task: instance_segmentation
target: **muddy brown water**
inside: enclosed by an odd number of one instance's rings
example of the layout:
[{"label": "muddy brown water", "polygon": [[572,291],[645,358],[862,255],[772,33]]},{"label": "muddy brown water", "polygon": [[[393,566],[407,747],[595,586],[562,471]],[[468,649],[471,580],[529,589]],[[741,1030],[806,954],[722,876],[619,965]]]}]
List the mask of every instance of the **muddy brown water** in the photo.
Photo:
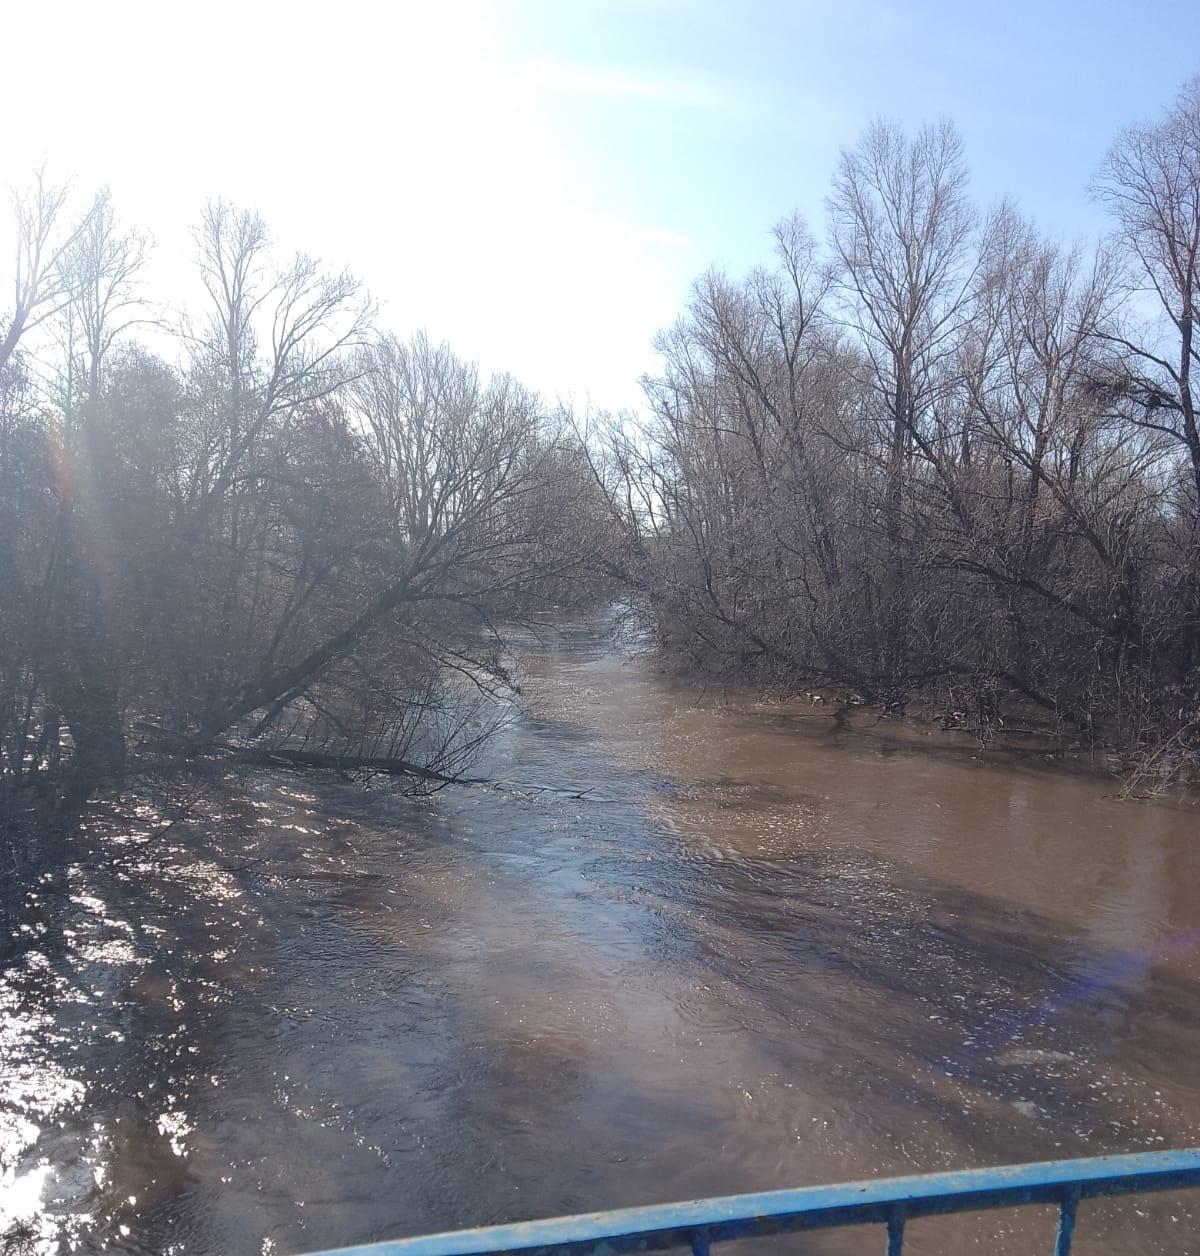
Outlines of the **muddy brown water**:
[{"label": "muddy brown water", "polygon": [[[258,773],[207,788],[188,817],[169,826],[148,806],[105,828],[90,853],[30,891],[0,979],[0,1233],[19,1222],[35,1252],[288,1253],[465,1225],[887,1174],[1200,1144],[1200,814],[1191,807],[1119,803],[1101,778],[1059,772],[1038,754],[979,754],[966,739],[893,723],[847,727],[823,711],[712,696],[667,679],[601,634],[573,628],[524,645],[525,695],[484,766],[505,786],[456,789],[422,801],[286,773]],[[1084,1205],[1076,1250],[1099,1254],[1200,1252],[1200,1194]],[[1050,1251],[1053,1215],[1033,1209],[915,1223],[905,1250],[917,1253]],[[846,1253],[883,1250],[877,1229],[740,1244],[739,1250]]]}]

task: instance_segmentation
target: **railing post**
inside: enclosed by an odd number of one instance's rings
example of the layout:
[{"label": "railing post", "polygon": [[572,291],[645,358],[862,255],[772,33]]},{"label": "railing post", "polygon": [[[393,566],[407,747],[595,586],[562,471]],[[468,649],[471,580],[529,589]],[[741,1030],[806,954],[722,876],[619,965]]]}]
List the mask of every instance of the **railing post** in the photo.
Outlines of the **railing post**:
[{"label": "railing post", "polygon": [[1066,1192],[1061,1202],[1054,1256],[1070,1256],[1078,1205],[1080,1198],[1080,1188],[1076,1185]]},{"label": "railing post", "polygon": [[691,1245],[691,1250],[694,1256],[710,1256],[710,1237],[707,1229],[703,1229],[695,1232],[692,1238]]},{"label": "railing post", "polygon": [[886,1256],[902,1256],[902,1251],[906,1216],[904,1204],[897,1204],[892,1207],[887,1220],[887,1239]]}]

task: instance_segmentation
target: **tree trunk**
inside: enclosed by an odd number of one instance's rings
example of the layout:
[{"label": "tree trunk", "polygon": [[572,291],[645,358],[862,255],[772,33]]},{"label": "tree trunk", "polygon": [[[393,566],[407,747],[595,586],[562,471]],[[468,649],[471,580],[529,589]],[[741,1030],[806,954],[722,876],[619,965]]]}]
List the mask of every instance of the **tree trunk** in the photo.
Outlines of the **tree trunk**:
[{"label": "tree trunk", "polygon": [[78,791],[87,792],[104,779],[122,773],[126,762],[126,749],[113,644],[105,614],[100,580],[95,569],[95,547],[87,545],[77,512],[65,504],[62,534],[63,550],[56,593],[58,630],[48,671],[50,695],[69,728],[74,746],[73,773]]}]

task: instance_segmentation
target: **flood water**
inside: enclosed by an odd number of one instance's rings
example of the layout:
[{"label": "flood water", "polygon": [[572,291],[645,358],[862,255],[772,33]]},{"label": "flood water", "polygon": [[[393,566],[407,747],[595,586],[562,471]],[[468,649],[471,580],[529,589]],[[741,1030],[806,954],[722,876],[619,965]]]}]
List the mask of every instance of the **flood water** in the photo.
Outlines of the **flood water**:
[{"label": "flood water", "polygon": [[[983,754],[965,737],[863,718],[850,727],[824,710],[713,695],[671,680],[600,634],[577,629],[526,642],[523,697],[483,767],[495,781],[416,800],[280,771],[198,785],[187,815],[144,807],[83,826],[76,858],[29,893],[0,982],[0,1228],[35,1252],[288,1253],[465,1225],[889,1174],[1200,1144],[1200,814],[1187,806],[1118,802],[1103,779],[1062,770],[1039,753]],[[1082,1253],[1200,1253],[1200,1195],[1083,1205],[1076,1250]],[[914,1223],[906,1253],[1051,1250],[1052,1212],[1033,1209]],[[836,1253],[882,1251],[878,1230],[779,1239],[744,1250]]]}]

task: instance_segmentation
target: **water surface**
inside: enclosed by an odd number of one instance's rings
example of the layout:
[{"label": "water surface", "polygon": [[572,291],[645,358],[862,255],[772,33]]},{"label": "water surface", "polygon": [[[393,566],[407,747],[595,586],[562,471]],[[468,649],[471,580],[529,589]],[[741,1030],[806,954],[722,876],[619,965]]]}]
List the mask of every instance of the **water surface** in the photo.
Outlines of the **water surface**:
[{"label": "water surface", "polygon": [[[0,986],[0,1228],[23,1221],[34,1250],[287,1253],[463,1225],[859,1177],[1200,1144],[1200,825],[1189,807],[1116,802],[1102,778],[1061,772],[1040,753],[986,754],[959,735],[860,718],[854,727],[808,704],[771,705],[673,683],[599,634],[575,629],[525,643],[523,698],[484,767],[500,785],[453,789],[424,801],[279,771],[198,784],[187,815],[162,803],[86,824],[72,861],[29,893]],[[1086,1206],[1077,1251],[1107,1254],[1200,1252],[1195,1205],[1182,1197]],[[906,1252],[1048,1250],[1054,1222],[1048,1209],[915,1223]],[[882,1249],[879,1234],[861,1231],[781,1240],[769,1250],[844,1253]]]}]

